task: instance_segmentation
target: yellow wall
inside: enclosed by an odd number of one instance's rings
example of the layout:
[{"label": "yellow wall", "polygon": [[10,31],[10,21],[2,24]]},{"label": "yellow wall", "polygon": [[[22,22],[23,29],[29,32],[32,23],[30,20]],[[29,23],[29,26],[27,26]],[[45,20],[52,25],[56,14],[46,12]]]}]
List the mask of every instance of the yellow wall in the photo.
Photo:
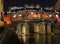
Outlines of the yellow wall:
[{"label": "yellow wall", "polygon": [[0,0],[0,12],[3,12],[3,0]]}]

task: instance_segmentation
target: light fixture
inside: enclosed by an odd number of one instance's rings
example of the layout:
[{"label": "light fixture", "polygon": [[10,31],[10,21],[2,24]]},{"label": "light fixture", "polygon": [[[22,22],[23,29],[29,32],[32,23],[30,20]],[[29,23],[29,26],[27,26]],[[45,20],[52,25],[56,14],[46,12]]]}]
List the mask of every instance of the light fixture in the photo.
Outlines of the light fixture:
[{"label": "light fixture", "polygon": [[30,13],[33,14],[33,12]]},{"label": "light fixture", "polygon": [[15,18],[16,16],[17,15],[12,16]]},{"label": "light fixture", "polygon": [[52,17],[52,15],[49,15],[49,17]]},{"label": "light fixture", "polygon": [[60,18],[59,17],[56,13],[56,18]]},{"label": "light fixture", "polygon": [[20,14],[19,16],[21,17],[23,15]]}]

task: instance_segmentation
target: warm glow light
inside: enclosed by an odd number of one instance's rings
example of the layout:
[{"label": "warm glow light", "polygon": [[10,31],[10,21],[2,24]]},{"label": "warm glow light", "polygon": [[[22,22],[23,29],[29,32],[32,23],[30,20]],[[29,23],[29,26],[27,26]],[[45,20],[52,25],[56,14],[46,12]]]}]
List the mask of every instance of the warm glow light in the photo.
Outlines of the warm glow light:
[{"label": "warm glow light", "polygon": [[26,34],[26,28],[25,24],[22,28],[22,33],[25,34]]},{"label": "warm glow light", "polygon": [[40,16],[42,15],[38,14],[38,18],[42,17]]},{"label": "warm glow light", "polygon": [[56,13],[56,18],[60,18],[59,17]]},{"label": "warm glow light", "polygon": [[33,12],[30,13],[33,14]]},{"label": "warm glow light", "polygon": [[15,18],[16,16],[17,15],[12,16]]},{"label": "warm glow light", "polygon": [[52,17],[52,15],[49,15],[49,17]]},{"label": "warm glow light", "polygon": [[6,24],[11,24],[11,17],[8,15],[4,17],[4,22],[5,20]]},{"label": "warm glow light", "polygon": [[33,17],[37,17],[37,15],[33,15]]},{"label": "warm glow light", "polygon": [[20,14],[19,16],[21,17],[23,15]]}]

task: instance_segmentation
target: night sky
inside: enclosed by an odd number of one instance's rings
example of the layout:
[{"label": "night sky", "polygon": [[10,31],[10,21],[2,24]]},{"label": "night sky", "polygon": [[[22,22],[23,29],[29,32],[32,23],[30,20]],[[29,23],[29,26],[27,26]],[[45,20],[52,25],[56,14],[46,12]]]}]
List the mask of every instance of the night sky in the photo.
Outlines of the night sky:
[{"label": "night sky", "polygon": [[30,5],[33,4],[34,5],[39,4],[40,6],[45,7],[45,6],[48,7],[55,5],[55,3],[58,1],[56,0],[4,0],[4,10],[6,11],[9,7],[16,6],[22,6],[26,4]]}]

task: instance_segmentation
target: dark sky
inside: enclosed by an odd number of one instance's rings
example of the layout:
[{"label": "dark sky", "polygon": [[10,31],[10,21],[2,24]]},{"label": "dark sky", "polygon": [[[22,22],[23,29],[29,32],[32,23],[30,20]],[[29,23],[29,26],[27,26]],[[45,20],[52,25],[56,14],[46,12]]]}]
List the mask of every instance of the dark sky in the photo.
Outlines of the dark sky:
[{"label": "dark sky", "polygon": [[33,4],[35,5],[38,4],[42,6],[48,6],[46,7],[54,5],[57,1],[58,0],[4,0],[4,9],[7,10],[9,8],[7,7],[16,6],[23,6],[25,4],[30,4],[28,5]]}]

